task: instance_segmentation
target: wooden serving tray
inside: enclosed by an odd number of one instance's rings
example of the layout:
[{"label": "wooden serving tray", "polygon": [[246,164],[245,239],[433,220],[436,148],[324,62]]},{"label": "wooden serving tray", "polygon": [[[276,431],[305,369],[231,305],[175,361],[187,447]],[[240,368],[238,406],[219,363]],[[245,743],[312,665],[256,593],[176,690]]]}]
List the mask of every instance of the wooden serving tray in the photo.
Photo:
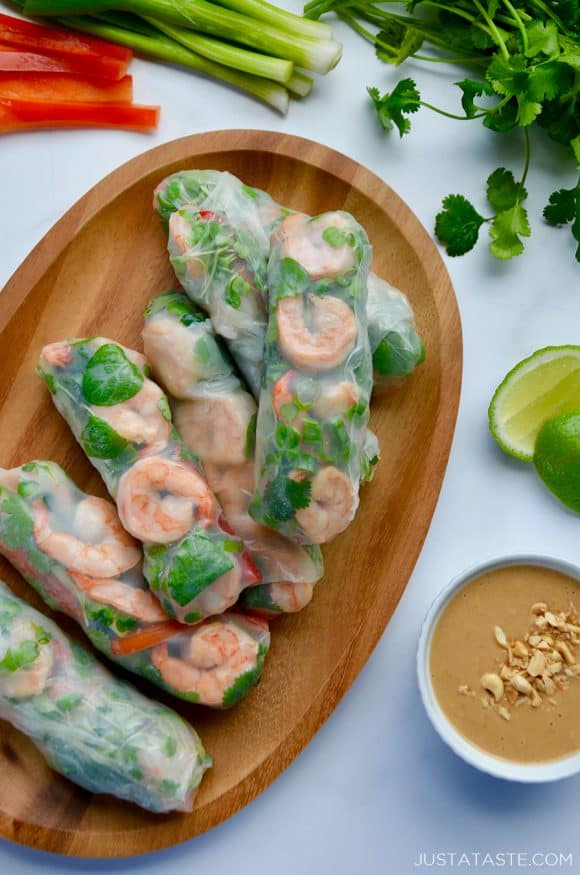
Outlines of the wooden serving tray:
[{"label": "wooden serving tray", "polygon": [[[143,682],[136,685],[177,709],[196,726],[215,764],[202,783],[193,814],[156,816],[109,797],[94,797],[51,772],[27,738],[0,722],[0,833],[11,840],[49,851],[81,856],[112,857],[146,853],[189,839],[224,821],[263,791],[305,747],[356,678],[389,620],[411,574],[429,526],[444,475],[457,414],[462,368],[461,326],[452,286],[436,247],[413,213],[385,183],[355,162],[319,144],[291,136],[259,131],[223,131],[184,138],[155,148],[120,167],[84,196],[48,233],[13,276],[0,297],[0,347],[3,353],[0,386],[0,466],[9,468],[35,458],[51,458],[65,467],[81,487],[105,495],[103,487],[33,371],[42,345],[59,339],[103,334],[140,349],[141,314],[149,297],[176,284],[165,250],[164,235],[151,205],[154,186],[171,172],[192,167],[227,169],[248,183],[268,190],[277,201],[312,214],[335,208],[351,211],[367,230],[374,248],[373,269],[409,294],[426,347],[428,358],[399,394],[374,404],[371,424],[381,440],[382,460],[373,482],[363,488],[360,512],[346,533],[325,549],[326,577],[317,587],[312,605],[302,614],[273,621],[272,645],[261,685],[231,712],[216,712],[178,702]],[[22,579],[0,558],[0,573],[19,595],[49,613]],[[59,616],[58,622],[70,633],[83,640],[75,625]]]}]

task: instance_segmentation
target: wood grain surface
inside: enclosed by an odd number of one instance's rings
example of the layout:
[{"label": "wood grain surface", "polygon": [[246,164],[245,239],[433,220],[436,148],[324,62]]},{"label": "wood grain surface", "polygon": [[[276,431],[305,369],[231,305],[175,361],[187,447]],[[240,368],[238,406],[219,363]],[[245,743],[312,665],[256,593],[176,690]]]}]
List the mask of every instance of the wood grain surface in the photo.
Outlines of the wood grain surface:
[{"label": "wood grain surface", "polygon": [[[395,609],[417,559],[436,504],[449,453],[457,413],[462,369],[461,327],[453,289],[435,245],[412,212],[385,183],[352,160],[321,145],[295,137],[260,131],[224,131],[188,137],[160,146],[127,163],[93,188],[53,227],[11,279],[0,297],[1,378],[0,383],[0,466],[11,467],[35,458],[51,458],[65,467],[82,488],[105,495],[102,484],[51,403],[48,393],[33,371],[42,345],[59,339],[102,334],[139,349],[143,307],[151,296],[176,284],[167,258],[163,233],[152,207],[152,189],[168,174],[187,167],[227,169],[286,205],[312,214],[331,209],[346,209],[366,228],[374,248],[373,269],[407,293],[414,307],[428,358],[399,394],[374,404],[371,425],[381,440],[382,460],[373,483],[363,488],[359,514],[346,533],[325,549],[326,573],[305,613],[273,622],[272,646],[260,686],[232,711],[220,713],[172,700],[144,682],[136,684],[150,695],[161,698],[193,722],[216,763],[204,780],[193,813],[157,816],[109,797],[94,797],[51,772],[30,742],[5,723],[0,723],[0,833],[9,839],[49,851],[82,856],[111,857],[145,853],[189,839],[224,821],[263,791],[304,748],[359,673]],[[39,608],[41,602],[5,561],[0,560],[0,574],[18,594]],[[67,632],[83,638],[72,622],[57,618]]]}]

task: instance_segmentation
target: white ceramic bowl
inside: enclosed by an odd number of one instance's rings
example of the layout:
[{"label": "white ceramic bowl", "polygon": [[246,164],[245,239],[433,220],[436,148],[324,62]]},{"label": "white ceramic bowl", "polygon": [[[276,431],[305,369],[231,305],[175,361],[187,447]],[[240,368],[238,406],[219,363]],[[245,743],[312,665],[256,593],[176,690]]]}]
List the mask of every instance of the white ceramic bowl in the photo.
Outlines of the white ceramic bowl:
[{"label": "white ceramic bowl", "polygon": [[580,772],[580,752],[555,760],[538,763],[521,763],[500,758],[484,751],[460,734],[441,709],[432,686],[429,668],[430,649],[434,630],[441,615],[450,600],[462,587],[481,575],[499,568],[516,565],[529,565],[545,567],[564,573],[580,582],[580,567],[566,561],[539,555],[515,555],[485,562],[460,574],[439,594],[431,606],[425,618],[419,640],[417,659],[418,683],[425,708],[434,727],[444,742],[465,761],[475,767],[496,777],[508,780],[531,783],[548,782],[571,776]]}]

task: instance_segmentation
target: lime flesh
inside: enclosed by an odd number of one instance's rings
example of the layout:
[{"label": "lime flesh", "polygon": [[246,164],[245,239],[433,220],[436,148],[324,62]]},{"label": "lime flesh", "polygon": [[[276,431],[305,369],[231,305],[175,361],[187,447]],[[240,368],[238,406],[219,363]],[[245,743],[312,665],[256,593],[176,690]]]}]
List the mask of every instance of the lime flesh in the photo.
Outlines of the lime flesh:
[{"label": "lime flesh", "polygon": [[534,447],[537,436],[544,423],[562,414],[580,411],[580,346],[560,346],[541,349],[514,367],[496,389],[489,408],[489,424],[492,435],[505,452],[524,461],[532,461],[534,457]]}]

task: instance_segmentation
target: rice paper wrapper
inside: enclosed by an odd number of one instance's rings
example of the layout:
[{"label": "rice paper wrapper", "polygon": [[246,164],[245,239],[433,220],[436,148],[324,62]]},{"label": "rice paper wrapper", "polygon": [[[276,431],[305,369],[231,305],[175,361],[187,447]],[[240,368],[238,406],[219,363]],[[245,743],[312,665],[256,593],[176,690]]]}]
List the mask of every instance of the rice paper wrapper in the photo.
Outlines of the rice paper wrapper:
[{"label": "rice paper wrapper", "polygon": [[[225,347],[216,336],[209,317],[189,301],[183,293],[171,291],[155,297],[147,307],[143,336],[144,348],[156,378],[168,392],[177,428],[184,442],[201,460],[209,483],[219,500],[228,523],[241,538],[258,568],[264,584],[279,582],[299,584],[302,589],[283,597],[284,589],[278,600],[280,607],[272,613],[285,612],[284,605],[295,611],[298,603],[306,605],[312,595],[311,586],[324,574],[320,548],[313,546],[299,546],[271,529],[255,522],[247,512],[254,489],[254,449],[257,406],[249,392],[243,387]],[[262,587],[252,587],[252,604],[256,604]],[[310,598],[306,599],[303,587],[307,583],[310,588]],[[270,603],[264,588],[265,600]]]},{"label": "rice paper wrapper", "polygon": [[[230,173],[211,170],[181,171],[169,177],[158,186],[154,195],[154,206],[168,231],[172,214],[185,208],[192,210],[216,210],[232,226],[243,229],[247,240],[252,239],[255,258],[267,261],[271,236],[284,217],[292,212],[278,204],[265,192],[247,185]],[[380,394],[397,389],[425,358],[424,347],[416,328],[412,308],[405,294],[370,272],[368,284],[367,321],[373,361],[375,389]],[[266,321],[259,318],[252,330],[254,336],[260,331],[265,338]],[[250,386],[255,395],[260,383],[252,368]],[[171,252],[174,245],[169,231],[169,247]],[[243,358],[240,367],[245,375]]]},{"label": "rice paper wrapper", "polygon": [[[143,576],[141,548],[122,529],[114,506],[110,502],[82,492],[55,462],[36,461],[8,471],[0,470],[0,553],[6,556],[50,607],[67,614],[77,621],[97,649],[126,668],[182,699],[213,707],[225,707],[238,701],[259,679],[269,642],[266,624],[242,627],[236,614],[223,613],[218,626],[210,620],[189,629],[171,621],[149,589]],[[101,578],[97,577],[99,563],[108,563],[115,577]]]},{"label": "rice paper wrapper", "polygon": [[364,464],[372,377],[372,363],[366,323],[366,287],[371,251],[365,232],[349,213],[333,212],[310,219],[297,213],[285,219],[274,236],[268,269],[269,319],[265,350],[265,375],[260,398],[256,437],[256,490],[249,509],[255,520],[300,543],[326,543],[345,529],[354,517],[358,504],[359,480],[365,478]]},{"label": "rice paper wrapper", "polygon": [[148,366],[143,356],[108,339],[98,337],[51,344],[43,349],[38,369],[52,394],[53,400],[96,469],[100,472],[111,495],[115,499],[123,527],[144,544],[144,575],[168,615],[185,623],[195,623],[232,606],[245,586],[259,582],[259,574],[249,558],[240,539],[224,526],[221,508],[205,479],[198,459],[186,448],[172,424],[171,412],[166,395],[147,375]]},{"label": "rice paper wrapper", "polygon": [[114,678],[90,653],[66,637],[55,624],[11,594],[5,584],[0,583],[0,716],[28,736],[40,750],[51,767],[77,784],[94,793],[107,793],[135,803],[153,812],[190,811],[197,787],[211,762],[194,730],[175,713],[163,705],[149,700],[127,683]]}]

